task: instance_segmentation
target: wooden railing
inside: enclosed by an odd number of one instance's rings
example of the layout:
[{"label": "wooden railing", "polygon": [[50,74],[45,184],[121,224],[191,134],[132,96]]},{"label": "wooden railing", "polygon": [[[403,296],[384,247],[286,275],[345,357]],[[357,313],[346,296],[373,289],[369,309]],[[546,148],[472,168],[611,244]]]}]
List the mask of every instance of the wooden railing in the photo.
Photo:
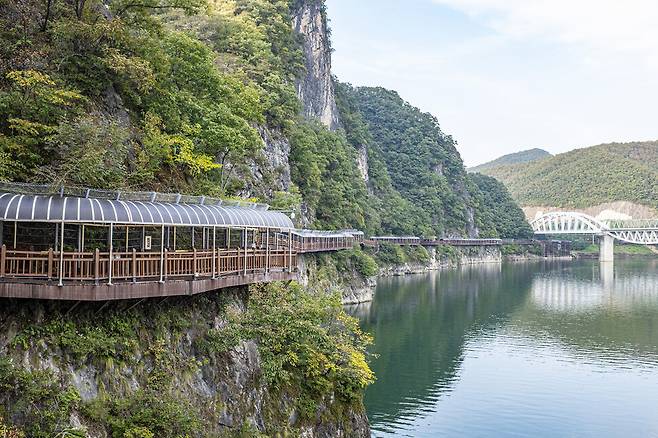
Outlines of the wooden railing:
[{"label": "wooden railing", "polygon": [[298,237],[293,239],[292,247],[294,251],[298,253],[345,250],[353,248],[356,239],[345,237],[332,238]]},{"label": "wooden railing", "polygon": [[26,279],[74,282],[91,282],[148,281],[187,278],[209,278],[258,273],[266,273],[270,271],[297,271],[297,256],[295,251],[258,249],[229,249],[175,252],[128,252],[68,252],[60,253],[51,249],[47,251],[21,251],[9,250],[3,245],[0,250],[0,277],[6,281],[10,279],[22,280]]}]

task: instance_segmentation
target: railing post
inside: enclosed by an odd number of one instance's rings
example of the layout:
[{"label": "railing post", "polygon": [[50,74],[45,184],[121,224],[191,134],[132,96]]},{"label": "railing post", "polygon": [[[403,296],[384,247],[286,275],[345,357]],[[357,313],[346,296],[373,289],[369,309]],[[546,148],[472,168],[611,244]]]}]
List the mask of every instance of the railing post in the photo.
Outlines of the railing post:
[{"label": "railing post", "polygon": [[[60,251],[59,276],[58,285],[63,287],[64,261],[64,219],[62,220],[60,230]],[[64,212],[66,206],[66,200],[65,198],[64,207]],[[64,213],[61,215],[64,217]]]},{"label": "railing post", "polygon": [[95,283],[97,284],[99,283],[100,275],[100,253],[99,248],[96,248],[94,252],[94,275]]},{"label": "railing post", "polygon": [[213,229],[212,240],[213,249],[212,254],[212,278],[215,279],[216,277],[217,260],[216,251],[216,228],[214,225]]},{"label": "railing post", "polygon": [[198,276],[197,263],[197,252],[196,248],[193,248],[193,266],[192,273],[194,277],[196,277]]},{"label": "railing post", "polygon": [[109,255],[108,276],[108,285],[112,285],[113,263],[113,257],[114,253],[113,248],[113,225],[111,222],[110,226],[109,235],[109,243],[110,241],[109,250]]},{"label": "railing post", "polygon": [[133,248],[132,251],[132,272],[133,282],[134,284],[137,280],[137,252],[135,248]]},{"label": "railing post", "polygon": [[270,272],[270,256],[269,235],[269,228],[267,228],[266,231],[266,253],[265,272],[266,274]]},{"label": "railing post", "polygon": [[248,229],[249,228],[245,227],[244,232],[244,240],[243,238],[244,244],[244,264],[243,269],[244,269],[243,273],[246,277],[247,272],[248,248],[247,249],[248,243]]},{"label": "railing post", "polygon": [[5,274],[6,264],[6,246],[7,245],[3,244],[0,250],[0,277],[4,278]]},{"label": "railing post", "polygon": [[166,282],[168,270],[168,249],[165,249],[163,255],[163,269],[162,276]]},{"label": "railing post", "polygon": [[288,266],[289,272],[292,272],[292,230],[289,230],[288,248],[289,252],[289,258],[288,256],[289,264],[289,268]]},{"label": "railing post", "polygon": [[160,283],[164,283],[165,273],[165,266],[166,250],[164,247],[164,225],[162,225],[161,232],[161,238],[160,259]]},{"label": "railing post", "polygon": [[[48,272],[48,278],[49,282],[52,278],[52,275],[54,262],[54,258],[53,249],[49,247],[48,254],[48,268],[47,266]],[[3,256],[2,266],[3,264],[2,274],[4,274],[4,258]],[[4,244],[3,246],[3,253],[4,251]]]}]

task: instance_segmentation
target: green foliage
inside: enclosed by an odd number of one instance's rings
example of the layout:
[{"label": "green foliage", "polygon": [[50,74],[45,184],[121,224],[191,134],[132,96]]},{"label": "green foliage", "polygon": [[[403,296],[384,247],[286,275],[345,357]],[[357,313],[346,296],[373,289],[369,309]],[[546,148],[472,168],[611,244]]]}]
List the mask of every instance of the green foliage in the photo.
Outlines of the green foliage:
[{"label": "green foliage", "polygon": [[317,123],[299,121],[290,133],[291,150],[290,157],[292,178],[300,190],[307,204],[315,213],[316,221],[315,225],[321,228],[337,229],[354,227],[362,229],[366,227],[366,220],[370,212],[365,184],[358,173],[355,163],[355,154],[342,135],[328,131]]},{"label": "green foliage", "polygon": [[128,438],[177,437],[190,436],[201,429],[201,422],[194,414],[195,410],[184,399],[172,396],[157,386],[138,390],[126,398],[99,398],[85,406],[83,410],[86,415],[93,420],[107,425],[113,437],[118,438]]},{"label": "green foliage", "polygon": [[0,437],[5,438],[25,438],[25,434],[21,429],[11,425],[6,424],[2,416],[0,414]]},{"label": "green foliage", "polygon": [[437,254],[437,258],[455,263],[459,262],[460,256],[458,249],[452,246],[446,245],[441,245],[436,248]]},{"label": "green foliage", "polygon": [[377,262],[383,265],[398,265],[410,262],[415,263],[426,264],[430,262],[431,257],[427,249],[422,246],[402,246],[386,243],[381,243],[378,248],[374,256],[376,258]]},{"label": "green foliage", "polygon": [[423,235],[432,233],[430,226],[430,216],[426,211],[404,198],[400,194],[394,187],[381,151],[374,141],[367,124],[359,108],[358,96],[353,88],[348,84],[336,82],[335,87],[337,104],[339,108],[347,140],[356,149],[365,149],[368,161],[368,187],[371,193],[369,203],[372,207],[372,212],[365,229],[372,234],[391,233],[397,235],[418,234]]},{"label": "green foliage", "polygon": [[340,251],[333,254],[331,256],[335,263],[338,273],[347,273],[356,271],[364,277],[371,277],[376,275],[379,271],[378,265],[374,258],[356,246],[354,249],[344,251]]},{"label": "green foliage", "polygon": [[[657,253],[649,247],[645,245],[623,244],[616,242],[614,246],[614,253],[617,255],[625,255],[655,257]],[[589,254],[599,254],[600,248],[598,244],[585,244],[581,243],[572,245],[572,250],[582,253]]]},{"label": "green foliage", "polygon": [[[442,132],[436,119],[403,101],[395,92],[378,88],[353,88],[348,84],[336,83],[337,102],[340,110],[347,139],[354,148],[367,150],[369,170],[369,186],[374,213],[371,230],[398,235],[418,235],[422,236],[465,235],[472,236],[479,232],[483,236],[499,235],[498,229],[507,232],[506,228],[523,227],[526,221],[517,215],[518,209],[514,208],[514,214],[500,218],[490,211],[490,205],[485,202],[492,199],[467,177],[453,139]],[[493,198],[502,197],[495,192]]]},{"label": "green foliage", "polygon": [[[6,411],[0,410],[0,419],[4,413],[7,418],[15,418],[25,425],[24,430],[27,436],[49,438],[55,436],[81,436],[72,434],[77,433],[68,426],[70,412],[80,406],[80,398],[77,392],[70,388],[64,387],[57,383],[50,371],[29,371],[13,364],[9,358],[0,356],[0,409],[4,404]],[[0,420],[0,432],[4,428],[9,429],[8,436],[20,437],[21,433],[17,429],[2,425]],[[65,433],[69,435],[58,435]]]},{"label": "green foliage", "polygon": [[491,232],[487,235],[483,233],[483,237],[518,238],[529,238],[533,236],[533,232],[530,226],[526,220],[523,212],[514,201],[504,185],[494,178],[477,173],[469,175],[470,179],[476,184],[481,194],[482,200],[481,204],[484,220],[491,225]]},{"label": "green foliage", "polygon": [[274,391],[299,387],[298,407],[305,408],[302,413],[309,417],[314,416],[316,402],[331,394],[348,403],[360,402],[363,389],[375,379],[366,362],[365,355],[366,347],[372,340],[360,330],[357,320],[346,315],[343,310],[338,295],[311,295],[296,284],[285,287],[280,284],[252,286],[248,307],[245,314],[231,314],[231,324],[235,324],[244,339],[257,339],[263,364],[262,368],[263,376]]},{"label": "green foliage", "polygon": [[133,353],[138,344],[134,331],[135,320],[127,316],[118,315],[109,318],[106,324],[99,325],[97,321],[89,321],[82,324],[76,324],[69,319],[60,316],[38,325],[30,325],[16,335],[11,342],[12,346],[27,350],[32,342],[38,339],[51,345],[55,345],[67,354],[80,363],[86,363],[89,359],[101,360],[107,358],[117,359],[128,362],[134,359]]},{"label": "green foliage", "polygon": [[466,178],[463,165],[452,138],[441,131],[437,120],[429,114],[423,113],[402,100],[397,93],[380,88],[364,88],[355,89],[356,96],[360,111],[367,123],[375,143],[379,147],[394,187],[402,196],[428,213],[430,218],[429,228],[438,236],[446,232],[456,232],[462,234],[467,232],[467,209],[474,206],[466,187]]},{"label": "green foliage", "polygon": [[376,254],[376,258],[379,263],[386,265],[398,265],[407,262],[407,256],[405,252],[401,246],[387,243],[383,243],[379,245],[378,251]]},{"label": "green foliage", "polygon": [[430,262],[431,258],[429,253],[425,247],[421,246],[411,246],[403,248],[406,254],[407,259],[414,262],[425,263]]},{"label": "green foliage", "polygon": [[501,166],[485,170],[484,173],[495,177],[505,183],[515,200],[522,205],[531,206],[550,206],[568,208],[583,208],[613,201],[628,201],[643,204],[654,208],[658,206],[658,144],[654,142],[641,142],[639,143],[612,143],[576,150],[537,161],[521,164]]},{"label": "green foliage", "polygon": [[100,1],[40,3],[28,0],[0,8],[2,55],[7,61],[0,64],[0,180],[45,180],[107,188],[124,187],[195,192],[201,189],[212,195],[231,195],[244,188],[247,163],[259,159],[263,142],[254,126],[260,124],[288,128],[299,108],[293,85],[302,64],[301,50],[290,25],[290,11],[288,1],[224,0],[207,5],[204,0],[148,0],[143,2],[113,1],[110,6],[113,20],[108,20]]},{"label": "green foliage", "polygon": [[468,169],[469,172],[476,172],[483,173],[487,169],[498,167],[504,165],[526,163],[550,157],[553,156],[548,152],[541,149],[535,148],[533,149],[527,150],[505,155],[491,161]]}]

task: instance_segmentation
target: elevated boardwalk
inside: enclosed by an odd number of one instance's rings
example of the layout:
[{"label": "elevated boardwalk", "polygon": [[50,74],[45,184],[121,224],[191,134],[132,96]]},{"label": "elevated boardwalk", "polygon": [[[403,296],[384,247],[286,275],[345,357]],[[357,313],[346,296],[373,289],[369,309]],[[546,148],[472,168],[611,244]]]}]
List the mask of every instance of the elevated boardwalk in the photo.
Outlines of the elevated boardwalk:
[{"label": "elevated boardwalk", "polygon": [[499,246],[507,242],[500,239],[426,239],[413,236],[383,236],[364,239],[363,232],[356,230],[328,231],[295,229],[289,217],[262,204],[254,204],[175,194],[107,192],[88,189],[74,189],[70,194],[65,188],[42,186],[11,186],[0,182],[0,208],[0,298],[94,301],[191,295],[233,286],[281,280],[295,280],[298,276],[298,259],[300,254],[346,250],[360,244],[375,247],[381,244],[437,246]]},{"label": "elevated boardwalk", "polygon": [[185,197],[175,194],[106,192],[79,189],[70,197],[63,188],[55,193],[47,186],[37,190],[0,193],[0,297],[63,300],[98,301],[196,294],[227,287],[280,280],[292,280],[298,277],[298,254],[349,249],[363,240],[363,233],[356,231],[328,231],[296,230],[290,218],[261,204],[229,203],[205,197]]}]

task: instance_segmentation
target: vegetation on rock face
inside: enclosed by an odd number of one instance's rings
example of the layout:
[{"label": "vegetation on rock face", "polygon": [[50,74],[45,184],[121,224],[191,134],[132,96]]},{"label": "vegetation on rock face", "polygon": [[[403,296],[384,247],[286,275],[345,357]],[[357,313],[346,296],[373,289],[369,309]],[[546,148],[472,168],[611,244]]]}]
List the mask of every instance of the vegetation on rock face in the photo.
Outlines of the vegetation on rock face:
[{"label": "vegetation on rock face", "polygon": [[[489,211],[490,205],[485,202],[493,198],[503,199],[498,187],[487,185],[478,187],[466,173],[453,139],[442,132],[436,119],[405,102],[395,92],[378,88],[354,88],[347,84],[337,83],[336,92],[347,139],[357,149],[366,149],[368,158],[369,176],[368,186],[373,200],[373,226],[384,232],[398,235],[411,234],[427,236],[455,235],[521,237],[515,233],[527,226],[523,216],[513,215],[501,217]],[[489,189],[495,190],[490,195],[482,192]]]},{"label": "vegetation on rock face", "polygon": [[290,162],[292,179],[299,187],[306,204],[315,214],[315,225],[321,228],[337,229],[344,228],[373,229],[369,224],[371,215],[374,214],[369,203],[365,184],[361,178],[355,165],[356,159],[354,151],[340,133],[330,132],[315,122],[300,122],[292,131],[290,136],[291,146]]},{"label": "vegetation on rock face", "polygon": [[323,397],[334,396],[345,403],[360,403],[363,389],[375,379],[365,360],[365,348],[370,342],[370,338],[360,330],[357,321],[344,313],[339,295],[310,294],[298,285],[287,287],[271,285],[253,287],[246,312],[233,314],[229,319],[234,341],[256,339],[263,363],[262,368],[263,376],[273,390],[298,389],[297,400],[298,407],[305,418],[313,418]]},{"label": "vegetation on rock face", "polygon": [[514,201],[508,191],[503,184],[494,178],[476,173],[469,175],[472,181],[477,185],[481,193],[482,198],[483,214],[488,217],[487,222],[492,223],[495,231],[486,237],[502,237],[529,238],[533,237],[533,233],[532,229],[525,219],[525,215],[521,209]]},{"label": "vegetation on rock face", "polygon": [[548,152],[542,149],[534,148],[535,149],[526,150],[514,153],[504,155],[494,160],[488,162],[468,169],[469,172],[482,172],[488,169],[505,165],[525,163],[553,156]]},{"label": "vegetation on rock face", "polygon": [[658,142],[640,142],[606,144],[573,151],[529,163],[502,166],[483,170],[483,172],[504,182],[515,200],[525,206],[547,206],[569,208],[583,208],[615,201],[628,201],[640,203],[654,208],[658,207]]},{"label": "vegetation on rock face", "polygon": [[[349,427],[349,413],[362,411],[362,390],[374,379],[364,357],[369,338],[359,330],[357,322],[343,312],[338,296],[310,295],[298,285],[271,284],[252,287],[245,308],[242,300],[228,293],[180,298],[168,303],[131,308],[121,303],[107,306],[99,314],[93,304],[77,306],[76,312],[66,315],[66,306],[51,305],[46,313],[39,303],[24,305],[19,309],[3,309],[0,327],[7,338],[1,337],[0,384],[0,427],[25,431],[27,436],[50,437],[66,431],[74,433],[69,424],[72,414],[82,421],[77,433],[84,437],[83,429],[105,430],[113,437],[233,436],[261,412],[265,415],[262,433],[291,432],[304,425],[312,425],[324,415],[326,421]],[[245,352],[250,342],[259,353],[253,357]],[[219,417],[229,412],[232,424],[223,424]],[[24,356],[34,365],[28,369],[23,361]],[[9,323],[15,330],[7,331]]]},{"label": "vegetation on rock face", "polygon": [[404,197],[425,211],[429,216],[428,230],[436,234],[453,231],[465,233],[474,225],[468,211],[476,208],[468,189],[468,184],[463,165],[452,138],[442,133],[436,119],[430,115],[422,113],[403,101],[396,93],[379,88],[359,88],[355,90],[360,113],[366,122],[376,144],[380,149],[394,188]]},{"label": "vegetation on rock face", "polygon": [[[278,170],[262,166],[263,174],[254,175],[251,166],[264,162],[262,128],[276,131],[289,140],[292,181],[307,209],[305,216],[316,226],[330,228],[358,227],[374,234],[476,234],[494,228],[482,214],[474,185],[467,179],[453,140],[442,133],[436,120],[405,103],[394,93],[379,89],[356,89],[337,83],[337,97],[345,130],[336,133],[297,116],[301,107],[293,85],[303,72],[303,49],[291,26],[291,15],[304,6],[302,1],[276,0],[175,0],[50,2],[0,0],[0,179],[85,185],[101,188],[128,188],[232,196],[248,193],[268,201],[282,200],[270,183]],[[356,164],[358,147],[366,147],[369,161],[369,188],[362,179]]]},{"label": "vegetation on rock face", "polygon": [[112,1],[47,2],[3,0],[0,4],[0,56],[0,179],[94,185],[102,188],[131,187],[231,195],[244,186],[241,169],[258,157],[263,143],[254,126],[262,123],[274,127],[290,127],[299,108],[293,82],[301,66],[301,51],[291,30],[288,1],[228,0],[206,4],[204,0]]}]

